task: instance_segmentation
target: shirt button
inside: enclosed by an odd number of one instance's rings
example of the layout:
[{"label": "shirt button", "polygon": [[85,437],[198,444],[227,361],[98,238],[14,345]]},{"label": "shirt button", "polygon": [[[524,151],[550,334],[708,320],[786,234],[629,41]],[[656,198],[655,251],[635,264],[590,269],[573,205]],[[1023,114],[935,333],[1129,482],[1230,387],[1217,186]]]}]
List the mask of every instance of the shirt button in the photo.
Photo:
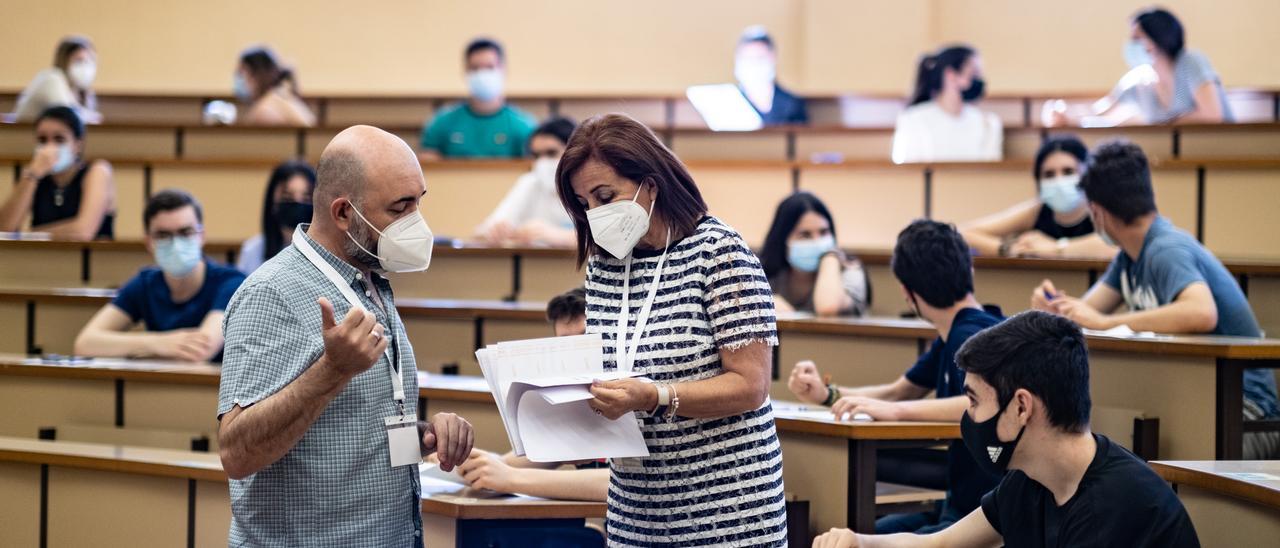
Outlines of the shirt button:
[{"label": "shirt button", "polygon": [[362,273],[358,273],[355,275],[355,279],[358,280],[363,280],[363,275]]},{"label": "shirt button", "polygon": [[368,290],[367,289],[364,293],[365,296],[367,297],[371,297],[371,292]]},{"label": "shirt button", "polygon": [[416,537],[420,537],[422,533],[421,532],[420,530],[415,530],[414,535]]}]

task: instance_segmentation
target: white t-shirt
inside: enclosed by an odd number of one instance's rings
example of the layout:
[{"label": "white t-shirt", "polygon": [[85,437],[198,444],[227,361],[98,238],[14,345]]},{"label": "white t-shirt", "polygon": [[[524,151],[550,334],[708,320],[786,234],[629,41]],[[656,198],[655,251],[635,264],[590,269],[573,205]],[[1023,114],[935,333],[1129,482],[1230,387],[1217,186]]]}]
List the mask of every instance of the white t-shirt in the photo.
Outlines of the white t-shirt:
[{"label": "white t-shirt", "polygon": [[66,106],[74,108],[79,111],[85,107],[80,104],[63,71],[55,67],[50,67],[39,72],[19,96],[15,109],[16,121],[20,123],[28,123],[34,121],[45,109],[56,106]]},{"label": "white t-shirt", "polygon": [[553,227],[573,229],[573,222],[560,201],[554,181],[541,181],[532,171],[520,176],[512,188],[481,226],[482,231],[500,221],[505,221],[513,227],[519,227],[533,221],[541,221]]},{"label": "white t-shirt", "polygon": [[944,111],[933,100],[906,108],[898,117],[894,135],[892,158],[895,163],[946,161],[998,161],[1002,159],[1003,128],[999,117],[992,113],[982,111],[971,105],[964,105],[959,116],[953,116]]}]

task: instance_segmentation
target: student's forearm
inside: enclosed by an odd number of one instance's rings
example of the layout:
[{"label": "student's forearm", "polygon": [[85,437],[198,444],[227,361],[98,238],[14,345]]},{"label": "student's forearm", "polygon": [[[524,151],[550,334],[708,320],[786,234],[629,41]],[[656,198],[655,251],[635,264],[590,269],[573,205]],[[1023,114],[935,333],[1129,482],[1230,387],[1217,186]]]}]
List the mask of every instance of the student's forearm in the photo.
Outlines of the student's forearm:
[{"label": "student's forearm", "polygon": [[898,402],[901,410],[901,419],[905,421],[924,421],[947,422],[959,421],[967,408],[967,398],[963,396],[957,396],[948,398],[912,400]]},{"label": "student's forearm", "polygon": [[86,329],[77,338],[74,345],[75,354],[103,357],[156,357],[155,343],[161,335],[155,333],[141,332],[122,332],[103,330],[92,330]]},{"label": "student's forearm", "polygon": [[837,389],[840,397],[863,397],[888,401],[896,401],[901,398],[894,384],[885,384],[883,385],[878,385],[858,387],[850,387],[838,386]]},{"label": "student's forearm", "polygon": [[982,256],[998,256],[1000,247],[1002,240],[1000,238],[976,229],[962,230],[963,237],[968,245]]},{"label": "student's forearm", "polygon": [[936,536],[920,535],[909,533],[900,533],[888,535],[867,535],[861,534],[857,535],[859,548],[942,548],[946,546]]},{"label": "student's forearm", "polygon": [[1202,308],[1191,303],[1176,301],[1167,305],[1151,310],[1108,315],[1110,327],[1126,325],[1135,331],[1145,331],[1174,334],[1186,334],[1209,333],[1216,327],[1217,320],[1216,313],[1207,313]]},{"label": "student's forearm", "polygon": [[91,239],[96,235],[98,227],[101,223],[101,218],[96,219],[96,224],[87,219],[82,218],[85,214],[75,218],[32,227],[33,231],[49,233],[54,239],[60,239],[82,241]]},{"label": "student's forearm", "polygon": [[835,316],[852,307],[852,298],[845,290],[842,278],[843,265],[838,255],[833,253],[823,257],[822,262],[816,280],[813,295],[813,301],[815,314],[820,317],[830,317]]},{"label": "student's forearm", "polygon": [[15,232],[21,229],[22,225],[31,209],[36,184],[36,180],[28,176],[24,170],[20,183],[14,186],[10,195],[0,208],[0,231]]},{"label": "student's forearm", "polygon": [[518,456],[513,453],[508,453],[502,456],[501,460],[508,465],[512,467],[526,469],[542,469],[551,470],[560,466],[560,463],[545,463],[533,462],[526,457]]},{"label": "student's forearm", "polygon": [[1116,249],[1106,244],[1095,234],[1078,237],[1070,240],[1062,252],[1062,257],[1075,258],[1111,258],[1117,253]]},{"label": "student's forearm", "polygon": [[563,500],[606,501],[609,483],[609,469],[571,470],[558,470],[524,469],[515,475],[515,483],[513,490],[518,493],[538,497]]},{"label": "student's forearm", "polygon": [[235,479],[240,479],[257,472],[277,461],[293,448],[327,406],[345,387],[351,379],[334,370],[322,356],[301,375],[278,392],[263,400],[239,411],[234,418],[220,428],[219,439],[221,460],[229,476]]}]

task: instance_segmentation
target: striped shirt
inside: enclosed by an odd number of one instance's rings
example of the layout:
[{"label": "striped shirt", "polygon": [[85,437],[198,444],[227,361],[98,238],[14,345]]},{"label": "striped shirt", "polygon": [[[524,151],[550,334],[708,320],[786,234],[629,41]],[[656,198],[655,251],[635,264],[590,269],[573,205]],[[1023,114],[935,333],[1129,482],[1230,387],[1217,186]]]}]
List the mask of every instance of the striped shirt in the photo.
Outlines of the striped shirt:
[{"label": "striped shirt", "polygon": [[[756,546],[785,546],[786,526],[781,453],[770,402],[759,408],[739,415],[710,419],[679,417],[670,422],[646,413],[636,413],[651,456],[637,460],[612,461],[608,501],[607,524],[610,546],[709,545]],[[673,383],[703,380],[724,373],[719,353],[755,342],[778,344],[771,291],[759,262],[736,231],[712,217],[704,217],[693,234],[671,245],[648,323],[637,348],[634,369],[655,381]],[[587,332],[602,334],[606,369],[616,368],[614,344],[625,262],[598,254],[589,260],[587,282]],[[641,304],[648,296],[661,251],[636,250],[631,270],[628,337],[633,331]]]},{"label": "striped shirt", "polygon": [[[388,441],[383,418],[397,414],[390,374],[390,363],[385,355],[369,369],[355,376],[329,404],[296,444],[281,459],[245,479],[229,481],[232,515],[229,546],[281,547],[290,546],[329,547],[367,546],[394,547],[421,546],[420,482],[417,466],[390,467]],[[223,321],[226,341],[219,396],[218,418],[237,406],[248,407],[280,391],[310,367],[323,353],[322,321],[317,299],[325,296],[334,306],[335,318],[342,319],[351,306],[340,292],[293,244],[257,269],[234,294]],[[363,274],[302,233],[318,254],[348,282],[383,327],[398,360],[406,394],[417,395],[416,362],[387,280],[376,274],[371,276],[382,302],[380,307],[365,286]],[[407,413],[416,413],[416,397],[409,396],[404,403]]]}]

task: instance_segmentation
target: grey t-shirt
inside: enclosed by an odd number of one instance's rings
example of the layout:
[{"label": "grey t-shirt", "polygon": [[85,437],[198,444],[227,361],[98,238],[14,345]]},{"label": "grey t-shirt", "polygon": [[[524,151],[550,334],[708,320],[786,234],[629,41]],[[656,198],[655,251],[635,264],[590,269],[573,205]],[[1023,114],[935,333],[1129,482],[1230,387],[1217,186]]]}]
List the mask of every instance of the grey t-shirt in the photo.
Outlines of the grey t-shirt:
[{"label": "grey t-shirt", "polygon": [[1170,103],[1164,106],[1158,98],[1154,84],[1138,84],[1125,89],[1119,96],[1120,101],[1135,104],[1142,113],[1147,123],[1154,124],[1167,123],[1196,109],[1195,93],[1205,82],[1214,85],[1218,95],[1224,122],[1233,122],[1234,118],[1229,105],[1220,79],[1207,58],[1201,52],[1193,50],[1184,50],[1175,61],[1173,91]]},{"label": "grey t-shirt", "polygon": [[[1102,279],[1104,283],[1120,292],[1131,310],[1150,310],[1172,303],[1184,289],[1196,282],[1204,282],[1212,292],[1218,315],[1218,323],[1211,333],[1217,335],[1260,337],[1262,333],[1246,298],[1237,282],[1221,262],[1192,236],[1176,227],[1166,218],[1158,216],[1147,232],[1141,252],[1135,261],[1122,251],[1114,259]],[[1248,369],[1244,375],[1244,393],[1246,398],[1259,405],[1268,417],[1280,416],[1280,407],[1277,403],[1275,378],[1269,369]]]}]

